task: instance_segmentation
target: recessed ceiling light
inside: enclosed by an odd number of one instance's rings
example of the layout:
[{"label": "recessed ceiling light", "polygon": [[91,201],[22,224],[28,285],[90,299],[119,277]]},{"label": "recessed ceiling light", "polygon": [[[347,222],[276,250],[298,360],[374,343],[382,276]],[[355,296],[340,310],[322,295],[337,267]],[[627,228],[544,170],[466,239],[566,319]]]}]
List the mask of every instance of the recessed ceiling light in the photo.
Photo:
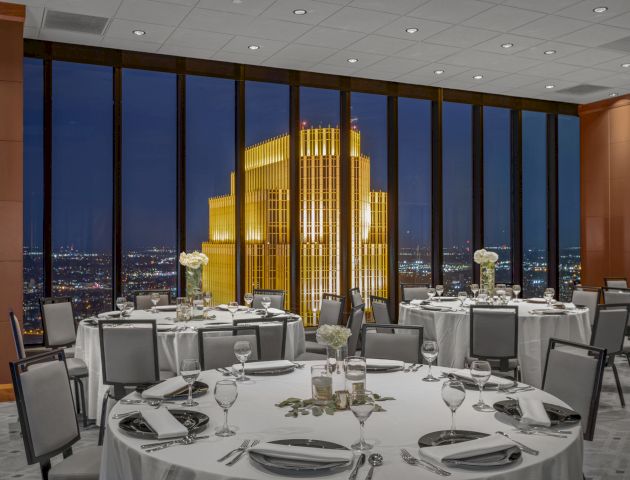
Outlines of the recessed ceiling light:
[{"label": "recessed ceiling light", "polygon": [[412,34],[417,33],[419,29],[415,27],[409,27],[411,28],[406,28],[406,30],[405,31],[410,34]]},{"label": "recessed ceiling light", "polygon": [[618,93],[614,92],[612,93],[610,93],[609,96],[612,97],[617,97],[618,95]]},{"label": "recessed ceiling light", "polygon": [[512,43],[505,43],[501,45],[502,48],[507,49],[508,49],[514,46],[514,44]]},{"label": "recessed ceiling light", "polygon": [[133,34],[138,36],[142,36],[146,34],[146,31],[137,29],[138,30],[133,30]]},{"label": "recessed ceiling light", "polygon": [[551,84],[547,85],[544,87],[547,89],[551,89],[555,88],[555,85]]},{"label": "recessed ceiling light", "polygon": [[434,74],[439,75],[443,74],[444,72],[444,70],[440,69],[437,70],[436,71],[435,69]]},{"label": "recessed ceiling light", "polygon": [[295,15],[305,15],[307,12],[307,10],[301,9],[292,10]]},{"label": "recessed ceiling light", "polygon": [[483,75],[477,74],[478,75],[474,75],[472,78],[476,80],[479,80],[483,78]]},{"label": "recessed ceiling light", "polygon": [[358,61],[358,59],[356,58],[349,58],[346,60],[350,63],[357,63]]},{"label": "recessed ceiling light", "polygon": [[249,44],[248,49],[252,50],[256,50],[260,49],[260,46],[258,45],[250,45]]},{"label": "recessed ceiling light", "polygon": [[547,50],[543,53],[546,55],[552,55],[556,53],[556,50]]},{"label": "recessed ceiling light", "polygon": [[620,67],[626,68],[630,68],[630,63],[625,63],[620,65],[622,66]]},{"label": "recessed ceiling light", "polygon": [[603,13],[607,11],[608,9],[608,7],[602,6],[601,7],[597,7],[593,9],[593,12],[596,13]]}]

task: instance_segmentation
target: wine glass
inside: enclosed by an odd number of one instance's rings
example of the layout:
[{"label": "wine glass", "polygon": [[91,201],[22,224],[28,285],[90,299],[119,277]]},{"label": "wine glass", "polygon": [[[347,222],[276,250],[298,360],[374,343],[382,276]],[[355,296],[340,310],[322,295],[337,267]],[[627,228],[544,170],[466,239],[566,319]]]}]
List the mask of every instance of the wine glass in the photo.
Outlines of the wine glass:
[{"label": "wine glass", "polygon": [[471,363],[470,370],[471,375],[477,384],[479,389],[479,399],[477,403],[473,405],[473,408],[480,411],[486,411],[493,410],[493,408],[484,403],[482,396],[483,388],[491,375],[491,367],[489,363],[490,362],[477,360]]},{"label": "wine glass", "polygon": [[432,299],[436,294],[436,289],[431,287],[427,289],[427,295],[430,302]]},{"label": "wine glass", "polygon": [[441,297],[444,291],[444,285],[436,285],[435,290],[438,296],[438,301],[441,301]]},{"label": "wine glass", "polygon": [[507,303],[506,298],[505,300],[506,292],[505,288],[497,288],[496,293],[500,303],[502,304]]},{"label": "wine glass", "polygon": [[229,379],[217,381],[214,388],[214,396],[217,403],[224,411],[224,425],[216,430],[215,435],[223,437],[231,436],[235,435],[235,431],[231,430],[228,424],[228,410],[235,402],[238,396],[238,390],[236,381]]},{"label": "wine glass", "polygon": [[116,305],[117,307],[121,312],[121,316],[124,316],[124,311],[126,304],[126,298],[122,296],[121,297],[117,297],[116,301]]},{"label": "wine glass", "polygon": [[515,302],[518,302],[519,298],[518,300],[519,295],[521,292],[521,286],[517,284],[515,284],[512,286],[512,290],[514,294],[515,298]]},{"label": "wine glass", "polygon": [[479,284],[474,284],[474,283],[470,285],[470,289],[473,295],[473,299],[477,297],[477,292],[479,292],[480,286],[479,288]]},{"label": "wine glass", "polygon": [[244,300],[248,308],[248,310],[251,310],[251,305],[253,301],[253,294],[248,292],[249,293],[245,293],[244,298]]},{"label": "wine glass", "polygon": [[237,341],[234,345],[234,352],[237,359],[241,364],[241,375],[236,380],[242,382],[249,380],[249,378],[245,376],[245,363],[248,359],[252,353],[252,349],[251,345],[249,341]]},{"label": "wine glass", "polygon": [[488,299],[488,293],[487,289],[483,288],[481,288],[478,290],[477,299],[479,303],[486,303]]},{"label": "wine glass", "polygon": [[135,307],[133,302],[128,301],[125,304],[123,312],[124,316],[130,317],[131,316],[131,312],[133,311]]},{"label": "wine glass", "polygon": [[432,375],[431,368],[433,361],[437,358],[439,349],[436,341],[427,341],[429,340],[423,342],[421,349],[423,357],[428,363],[429,367],[427,376],[426,376],[421,380],[428,382],[436,382],[440,380]]},{"label": "wine glass", "polygon": [[455,412],[463,402],[466,396],[466,391],[462,382],[458,380],[448,380],[443,383],[441,391],[442,399],[451,411],[451,425],[449,435],[450,438],[455,437]]},{"label": "wine glass", "polygon": [[235,314],[238,310],[238,306],[239,308],[238,302],[232,301],[234,302],[230,302],[227,306],[228,311],[230,312],[232,317],[232,321],[234,321],[235,317]]},{"label": "wine glass", "polygon": [[192,395],[192,390],[194,382],[196,381],[201,372],[201,369],[199,361],[195,359],[185,359],[181,361],[180,368],[180,372],[182,377],[188,385],[188,397],[186,401],[182,403],[183,406],[192,407],[198,405],[198,402],[194,401]]},{"label": "wine glass", "polygon": [[550,307],[554,298],[555,292],[554,288],[546,288],[544,292],[544,297],[547,301],[547,303]]},{"label": "wine glass", "polygon": [[157,308],[156,308],[159,303],[160,299],[160,294],[156,292],[152,292],[150,296],[151,304],[152,302],[153,306],[151,310],[152,313],[157,313]]},{"label": "wine glass", "polygon": [[375,401],[374,397],[370,391],[365,390],[353,392],[349,397],[350,408],[360,425],[360,439],[350,446],[353,450],[364,451],[369,450],[374,446],[365,440],[364,431],[364,427],[365,421],[369,418],[375,407]]},{"label": "wine glass", "polygon": [[460,291],[459,293],[458,291],[458,298],[462,307],[464,307],[465,302],[468,298],[468,294],[464,291]]},{"label": "wine glass", "polygon": [[207,291],[203,293],[204,306],[208,308],[211,307],[212,303],[213,296],[211,292]]},{"label": "wine glass", "polygon": [[268,316],[268,310],[271,305],[271,298],[268,296],[263,296],[261,299],[261,304],[262,306],[265,310],[265,317]]}]

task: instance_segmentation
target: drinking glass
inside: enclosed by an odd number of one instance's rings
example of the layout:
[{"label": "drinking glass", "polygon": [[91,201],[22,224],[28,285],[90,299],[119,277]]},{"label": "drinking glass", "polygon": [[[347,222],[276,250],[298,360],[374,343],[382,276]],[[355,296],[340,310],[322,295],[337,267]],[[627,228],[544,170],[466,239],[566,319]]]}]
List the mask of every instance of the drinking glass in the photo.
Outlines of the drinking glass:
[{"label": "drinking glass", "polygon": [[315,404],[320,405],[325,405],[333,398],[332,379],[331,373],[327,365],[321,364],[319,365],[311,365],[311,375],[312,397]]},{"label": "drinking glass", "polygon": [[366,386],[366,360],[364,357],[354,356],[349,356],[344,360],[345,366],[345,387],[348,392],[352,393],[364,391]]},{"label": "drinking glass", "polygon": [[547,301],[547,303],[550,307],[554,298],[555,292],[555,291],[553,288],[546,288],[544,292],[544,297]]},{"label": "drinking glass", "polygon": [[458,294],[458,298],[460,302],[462,307],[464,307],[464,304],[465,302],[468,298],[468,294],[464,291],[460,291]]},{"label": "drinking glass", "polygon": [[421,348],[423,358],[427,361],[429,366],[428,373],[422,380],[428,382],[436,382],[440,380],[432,375],[431,368],[433,361],[437,358],[439,349],[436,341],[424,341]]},{"label": "drinking glass", "polygon": [[123,309],[124,316],[130,317],[131,313],[134,309],[134,303],[129,301],[125,303],[124,310]]},{"label": "drinking glass", "polygon": [[126,298],[121,296],[122,297],[117,297],[116,301],[116,305],[117,307],[121,312],[121,317],[124,313],[124,311],[126,303]]},{"label": "drinking glass", "polygon": [[350,408],[354,415],[358,419],[360,426],[360,439],[350,446],[353,450],[364,451],[369,450],[374,446],[365,440],[364,431],[364,427],[365,421],[369,418],[375,407],[375,399],[370,391],[352,392],[349,398],[350,402]]},{"label": "drinking glass", "polygon": [[265,317],[268,316],[268,309],[271,305],[271,298],[267,296],[263,296],[261,299],[261,304],[265,310]]},{"label": "drinking glass", "polygon": [[251,305],[253,301],[253,297],[254,298],[252,293],[245,293],[244,298],[244,300],[248,308],[248,310],[251,309]]},{"label": "drinking glass", "polygon": [[234,302],[230,302],[227,307],[229,312],[230,312],[232,317],[232,321],[234,321],[235,317],[235,314],[238,310],[239,305],[238,302],[232,301]]},{"label": "drinking glass", "polygon": [[151,293],[150,298],[151,302],[153,305],[152,310],[151,308],[152,313],[157,313],[157,308],[156,308],[160,300],[160,294],[156,292],[152,292],[154,293]]},{"label": "drinking glass", "polygon": [[485,288],[481,288],[478,290],[477,299],[479,303],[487,303],[488,299],[488,292]]},{"label": "drinking glass", "polygon": [[507,303],[505,298],[506,294],[506,292],[504,288],[497,288],[496,293],[500,303],[502,304]]},{"label": "drinking glass", "polygon": [[444,291],[444,286],[442,285],[436,285],[435,290],[438,296],[438,301],[441,301],[441,297]]},{"label": "drinking glass", "polygon": [[186,297],[176,297],[176,319],[179,321],[185,321],[187,316],[188,300]]},{"label": "drinking glass", "polygon": [[427,295],[430,302],[432,299],[436,294],[436,289],[432,287],[427,289]]},{"label": "drinking glass", "polygon": [[212,302],[213,296],[211,292],[207,291],[203,294],[204,305],[207,309],[208,308],[212,306]]},{"label": "drinking glass", "polygon": [[466,396],[466,391],[462,382],[457,380],[448,380],[442,384],[441,394],[444,402],[451,411],[451,425],[449,434],[450,438],[455,436],[455,412],[463,402]]},{"label": "drinking glass", "polygon": [[479,284],[471,284],[470,287],[470,289],[473,295],[473,298],[475,298],[477,297],[477,293],[479,290]]},{"label": "drinking glass", "polygon": [[473,405],[473,408],[480,411],[493,411],[493,408],[486,404],[483,400],[482,396],[483,388],[491,375],[491,367],[488,361],[473,361],[470,366],[470,372],[472,377],[478,385],[479,391],[479,399],[477,403]]},{"label": "drinking glass", "polygon": [[231,429],[228,424],[228,410],[233,405],[237,398],[238,394],[238,390],[236,381],[229,379],[217,381],[214,388],[214,396],[217,403],[224,411],[224,425],[216,430],[215,435],[223,437],[231,436],[235,435],[235,431]]},{"label": "drinking glass", "polygon": [[188,407],[198,406],[198,402],[194,401],[192,395],[192,388],[194,383],[197,379],[201,372],[201,369],[199,361],[195,359],[185,359],[181,361],[180,368],[180,372],[182,377],[188,385],[188,396],[187,400],[181,404]]},{"label": "drinking glass", "polygon": [[514,294],[515,298],[515,301],[518,302],[518,297],[521,292],[521,286],[517,284],[516,284],[512,286],[512,290]]},{"label": "drinking glass", "polygon": [[252,352],[252,348],[249,341],[237,341],[234,345],[234,352],[237,359],[241,364],[241,375],[236,380],[241,382],[249,380],[249,378],[245,376],[245,364]]}]

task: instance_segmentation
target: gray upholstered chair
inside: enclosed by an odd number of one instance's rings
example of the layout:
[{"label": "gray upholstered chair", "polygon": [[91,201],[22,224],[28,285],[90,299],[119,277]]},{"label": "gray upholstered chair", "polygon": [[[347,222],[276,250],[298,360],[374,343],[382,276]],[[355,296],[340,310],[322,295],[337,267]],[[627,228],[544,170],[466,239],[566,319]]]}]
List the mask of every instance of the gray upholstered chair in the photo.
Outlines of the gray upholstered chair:
[{"label": "gray upholstered chair", "polygon": [[519,379],[518,346],[518,306],[494,306],[478,305],[470,307],[470,356],[466,359],[469,366],[473,360],[485,360],[489,362],[493,371],[502,373],[513,371],[515,379]]},{"label": "gray upholstered chair", "polygon": [[9,313],[9,323],[12,333],[16,351],[16,355],[19,360],[22,360],[30,356],[47,353],[51,350],[41,346],[25,348],[23,339],[22,328],[18,319],[12,309]]},{"label": "gray upholstered chair", "polygon": [[415,283],[411,284],[401,284],[402,301],[406,302],[410,302],[412,300],[426,300],[429,298],[427,293],[430,286],[429,284],[421,283]]},{"label": "gray upholstered chair", "polygon": [[284,310],[286,292],[282,290],[254,289],[253,292],[253,296],[252,307],[258,309],[262,308],[262,297],[266,296],[270,298],[271,302],[270,307]]},{"label": "gray upholstered chair", "polygon": [[287,327],[289,317],[280,316],[267,319],[249,319],[236,320],[233,322],[235,326],[254,325],[259,327],[261,350],[260,360],[266,361],[271,360],[281,360],[285,358],[286,347]]},{"label": "gray upholstered chair", "polygon": [[348,297],[350,298],[351,302],[351,308],[354,308],[353,309],[358,306],[363,305],[365,303],[362,297],[361,293],[359,289],[355,287],[348,290]]},{"label": "gray upholstered chair", "polygon": [[212,327],[197,330],[199,355],[202,370],[206,370],[232,366],[233,364],[238,363],[234,353],[234,346],[237,341],[249,341],[252,348],[252,353],[248,361],[256,361],[261,359],[264,353],[261,346],[260,327],[256,325],[240,326]]},{"label": "gray upholstered chair", "polygon": [[606,350],[594,347],[551,338],[550,341],[544,370],[542,388],[546,392],[559,398],[581,415],[583,434],[584,440],[593,440],[606,356]]},{"label": "gray upholstered chair", "polygon": [[359,339],[364,318],[364,306],[363,304],[353,307],[349,318],[347,326],[351,331],[351,335],[348,340],[347,353],[348,356],[354,356],[360,348],[360,344]]},{"label": "gray upholstered chair", "polygon": [[590,345],[607,351],[606,366],[610,366],[613,372],[622,407],[625,407],[625,401],[621,384],[616,366],[614,362],[617,355],[624,355],[624,338],[630,312],[630,305],[626,304],[618,305],[608,304],[597,306],[595,319],[593,327]]},{"label": "gray upholstered chair", "polygon": [[[99,478],[101,458],[101,448],[96,446],[83,449],[73,455],[72,446],[81,438],[75,411],[63,350],[60,349],[11,363],[10,367],[26,456],[28,464],[39,463],[43,480],[67,480],[78,479],[87,480]],[[51,458],[63,454],[63,460],[51,467]]]},{"label": "gray upholstered chair", "polygon": [[[324,293],[322,296],[322,300],[320,306],[319,325],[336,325],[340,324],[342,320],[345,302],[345,298],[334,294]],[[300,357],[300,360],[313,360],[325,358],[326,351],[326,347],[312,340],[306,340],[306,352],[317,355],[310,355]]]},{"label": "gray upholstered chair", "polygon": [[630,289],[606,287],[602,289],[603,295],[604,304],[630,304]]},{"label": "gray upholstered chair", "polygon": [[604,283],[605,287],[612,288],[620,288],[624,289],[628,288],[627,278],[623,277],[607,277],[605,278],[604,279]]},{"label": "gray upholstered chair", "polygon": [[[393,323],[390,316],[389,304],[389,300],[386,298],[375,296],[370,296],[370,301],[372,312],[372,318],[375,323],[381,325],[388,325]],[[392,333],[391,329],[378,328],[380,329],[376,330],[380,333]]]},{"label": "gray upholstered chair", "polygon": [[161,306],[170,305],[170,294],[169,290],[151,290],[149,291],[139,291],[134,294],[134,308],[137,310],[146,310],[152,308],[153,304],[151,300],[151,296],[153,293],[157,293],[161,296],[157,305]]},{"label": "gray upholstered chair", "polygon": [[586,307],[589,309],[589,317],[591,325],[593,325],[595,319],[596,309],[601,296],[601,289],[594,287],[576,286],[572,294],[572,303],[577,306],[578,305]]},{"label": "gray upholstered chair", "polygon": [[421,346],[423,342],[423,327],[403,325],[390,324],[386,330],[394,333],[381,333],[378,331],[383,330],[372,324],[364,324],[362,328],[362,337],[363,343],[362,356],[369,358],[398,360],[409,363],[420,363],[421,359]]}]

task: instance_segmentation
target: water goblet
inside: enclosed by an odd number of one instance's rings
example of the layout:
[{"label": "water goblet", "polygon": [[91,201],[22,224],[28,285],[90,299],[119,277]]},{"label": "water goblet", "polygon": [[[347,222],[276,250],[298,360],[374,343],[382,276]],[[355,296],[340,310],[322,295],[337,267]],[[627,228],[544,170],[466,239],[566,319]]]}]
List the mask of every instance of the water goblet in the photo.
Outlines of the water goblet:
[{"label": "water goblet", "polygon": [[471,375],[479,389],[479,399],[477,403],[473,405],[473,408],[479,411],[493,411],[495,410],[483,401],[482,394],[484,385],[486,384],[491,375],[491,367],[489,363],[490,362],[477,360],[472,362],[470,366],[470,371]]},{"label": "water goblet", "polygon": [[554,298],[555,292],[554,288],[546,288],[544,292],[544,297],[546,300],[548,305],[551,306],[552,302]]},{"label": "water goblet", "polygon": [[461,307],[464,307],[465,302],[468,298],[468,294],[464,291],[460,291],[459,293],[458,291],[458,300],[460,301]]},{"label": "water goblet", "polygon": [[477,297],[477,292],[479,292],[480,286],[479,288],[479,284],[471,284],[470,287],[470,289],[473,295],[473,299]]},{"label": "water goblet", "polygon": [[224,411],[224,424],[216,430],[215,435],[223,437],[231,436],[235,435],[235,431],[230,428],[228,422],[228,410],[235,402],[238,396],[238,390],[236,381],[229,379],[217,381],[214,388],[214,396],[217,403]]},{"label": "water goblet", "polygon": [[363,357],[355,356],[351,356],[344,359],[345,381],[345,389],[351,393],[364,391],[366,387],[366,359]]},{"label": "water goblet", "polygon": [[124,311],[126,304],[127,301],[125,297],[121,296],[122,297],[117,297],[116,301],[116,305],[119,310],[121,311],[121,316],[124,316]]},{"label": "water goblet", "polygon": [[242,382],[250,380],[245,374],[245,364],[252,352],[252,348],[249,341],[237,341],[234,345],[234,352],[237,359],[241,364],[241,375],[237,379],[237,381]]},{"label": "water goblet", "polygon": [[498,299],[501,304],[506,304],[507,302],[505,298],[506,294],[506,292],[504,288],[497,288],[496,292]]},{"label": "water goblet", "polygon": [[351,445],[352,450],[365,451],[369,450],[374,446],[365,440],[364,427],[365,422],[374,410],[376,404],[372,392],[365,390],[351,393],[349,398],[350,408],[360,425],[360,436],[359,440]]},{"label": "water goblet", "polygon": [[431,370],[432,362],[437,358],[439,349],[438,345],[436,341],[430,341],[428,340],[423,342],[421,349],[422,354],[424,359],[428,362],[429,367],[427,376],[425,376],[422,380],[426,382],[436,382],[440,380],[433,376]]},{"label": "water goblet", "polygon": [[197,404],[199,403],[193,400],[192,391],[193,385],[199,376],[201,372],[200,362],[195,359],[185,359],[181,361],[180,368],[180,372],[182,377],[188,385],[188,397],[186,401],[181,404],[184,406],[191,407],[199,405]]},{"label": "water goblet", "polygon": [[430,302],[436,294],[436,289],[431,287],[427,289],[427,295]]},{"label": "water goblet", "polygon": [[487,303],[488,299],[488,293],[487,289],[483,288],[480,288],[478,292],[477,297],[478,303]]},{"label": "water goblet", "polygon": [[248,310],[251,310],[251,306],[254,298],[252,293],[249,292],[244,294],[244,300],[248,308]]},{"label": "water goblet", "polygon": [[151,310],[152,313],[157,313],[157,308],[156,308],[159,303],[160,299],[160,295],[158,292],[154,292],[150,294],[150,299],[153,306]]},{"label": "water goblet", "polygon": [[212,306],[212,302],[213,296],[211,292],[207,291],[203,294],[204,305],[206,308],[210,308]]},{"label": "water goblet", "polygon": [[521,286],[517,284],[515,284],[512,286],[512,290],[514,294],[515,298],[515,302],[517,302],[518,304],[519,299],[519,295],[521,292]]},{"label": "water goblet", "polygon": [[135,307],[133,302],[128,301],[125,305],[124,310],[123,309],[124,316],[129,317],[131,316],[131,312],[133,311]]},{"label": "water goblet", "polygon": [[441,301],[441,297],[444,291],[444,285],[436,285],[435,290],[437,294],[438,298],[438,301]]},{"label": "water goblet", "polygon": [[235,317],[235,314],[238,310],[239,306],[238,302],[232,301],[234,302],[230,302],[227,306],[228,311],[230,312],[232,317],[232,321],[234,321]]},{"label": "water goblet", "polygon": [[269,316],[268,315],[268,310],[271,305],[271,298],[268,296],[263,296],[261,299],[261,304],[265,310],[265,317]]},{"label": "water goblet", "polygon": [[448,380],[443,383],[441,391],[442,398],[444,402],[449,408],[451,411],[451,424],[448,436],[450,438],[455,438],[455,412],[463,402],[466,396],[466,391],[462,382],[458,380]]}]

